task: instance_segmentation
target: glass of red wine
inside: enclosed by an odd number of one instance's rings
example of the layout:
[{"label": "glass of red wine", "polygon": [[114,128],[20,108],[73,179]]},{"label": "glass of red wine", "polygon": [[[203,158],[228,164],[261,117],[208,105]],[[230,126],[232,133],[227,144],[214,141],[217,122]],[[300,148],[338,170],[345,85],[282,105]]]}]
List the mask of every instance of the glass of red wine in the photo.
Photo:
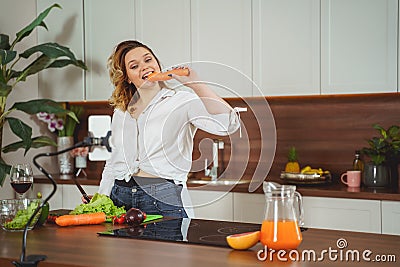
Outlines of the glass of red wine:
[{"label": "glass of red wine", "polygon": [[23,198],[24,193],[25,193],[32,187],[33,181],[33,173],[30,164],[16,164],[11,167],[10,173],[10,177],[11,185],[13,188],[18,194],[20,199]]}]

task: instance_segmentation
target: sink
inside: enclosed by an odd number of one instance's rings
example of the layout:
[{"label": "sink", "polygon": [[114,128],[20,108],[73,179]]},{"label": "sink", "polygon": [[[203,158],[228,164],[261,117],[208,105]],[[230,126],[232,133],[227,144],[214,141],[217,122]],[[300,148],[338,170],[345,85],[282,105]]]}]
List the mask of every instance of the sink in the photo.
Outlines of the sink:
[{"label": "sink", "polygon": [[211,181],[208,177],[208,179],[204,178],[206,179],[189,179],[188,178],[187,183],[191,184],[208,185],[232,185],[245,184],[249,184],[250,182],[250,180],[238,180],[222,179],[222,178],[215,181]]}]

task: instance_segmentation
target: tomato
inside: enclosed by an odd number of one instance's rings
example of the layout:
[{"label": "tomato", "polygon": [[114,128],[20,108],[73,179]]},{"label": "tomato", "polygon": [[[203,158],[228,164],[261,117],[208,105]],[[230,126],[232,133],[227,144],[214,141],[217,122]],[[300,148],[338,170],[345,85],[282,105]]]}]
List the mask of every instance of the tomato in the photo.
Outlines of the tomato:
[{"label": "tomato", "polygon": [[125,222],[125,214],[123,214],[118,218],[117,222],[118,220],[118,224],[124,224]]},{"label": "tomato", "polygon": [[125,214],[121,214],[123,215],[120,215],[120,217],[116,216],[113,217],[113,224],[124,224],[125,222]]}]

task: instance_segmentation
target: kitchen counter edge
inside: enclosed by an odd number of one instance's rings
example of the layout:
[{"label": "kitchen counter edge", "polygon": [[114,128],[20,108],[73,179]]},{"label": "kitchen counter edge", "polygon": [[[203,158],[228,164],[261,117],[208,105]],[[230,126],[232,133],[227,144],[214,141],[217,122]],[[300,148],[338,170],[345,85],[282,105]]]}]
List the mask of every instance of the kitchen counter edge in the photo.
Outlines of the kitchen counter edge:
[{"label": "kitchen counter edge", "polygon": [[[297,191],[304,196],[315,197],[347,198],[354,199],[384,200],[389,201],[400,201],[400,189],[382,188],[368,188],[362,187],[358,189],[353,189],[349,190],[346,186],[337,182],[333,182],[328,184],[320,185],[297,186]],[[229,186],[221,185],[202,185],[191,183],[191,179],[188,179],[187,186],[190,190],[221,191],[226,191],[240,193],[257,194],[261,194],[263,193],[261,184],[256,190],[251,191],[249,188],[250,183],[241,184]],[[65,176],[53,175],[53,177],[58,184],[75,184],[71,177]],[[78,178],[79,183],[82,185],[95,186],[99,186],[99,180],[83,178]],[[33,183],[43,184],[47,184],[51,182],[44,176],[36,176]]]}]

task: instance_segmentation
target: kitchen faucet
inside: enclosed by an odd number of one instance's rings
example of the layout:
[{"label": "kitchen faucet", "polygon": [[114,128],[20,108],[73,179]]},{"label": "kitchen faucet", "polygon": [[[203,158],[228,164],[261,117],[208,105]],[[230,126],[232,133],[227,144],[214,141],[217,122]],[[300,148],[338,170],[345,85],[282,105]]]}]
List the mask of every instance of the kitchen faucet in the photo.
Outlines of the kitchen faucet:
[{"label": "kitchen faucet", "polygon": [[219,151],[217,150],[223,150],[224,148],[224,144],[223,140],[218,139],[214,139],[213,142],[212,152],[213,166],[209,170],[207,159],[205,159],[205,169],[204,169],[206,178],[207,177],[211,177],[211,181],[216,181],[218,176],[219,162]]},{"label": "kitchen faucet", "polygon": [[[211,177],[211,181],[216,181],[218,177],[219,161],[219,151],[217,150],[223,150],[224,149],[224,144],[223,140],[219,139],[214,139],[213,142],[213,150],[212,148],[213,156],[212,154],[213,161],[213,165],[210,170],[208,167],[207,157],[205,160],[205,166],[204,170],[206,178],[207,177]],[[247,107],[235,107],[234,110],[238,115],[240,121],[240,112],[247,112]],[[224,169],[223,151],[222,152],[222,160],[221,165],[222,163],[222,168],[220,169]],[[239,134],[240,138],[242,137],[241,130],[240,126],[239,128]]]}]

